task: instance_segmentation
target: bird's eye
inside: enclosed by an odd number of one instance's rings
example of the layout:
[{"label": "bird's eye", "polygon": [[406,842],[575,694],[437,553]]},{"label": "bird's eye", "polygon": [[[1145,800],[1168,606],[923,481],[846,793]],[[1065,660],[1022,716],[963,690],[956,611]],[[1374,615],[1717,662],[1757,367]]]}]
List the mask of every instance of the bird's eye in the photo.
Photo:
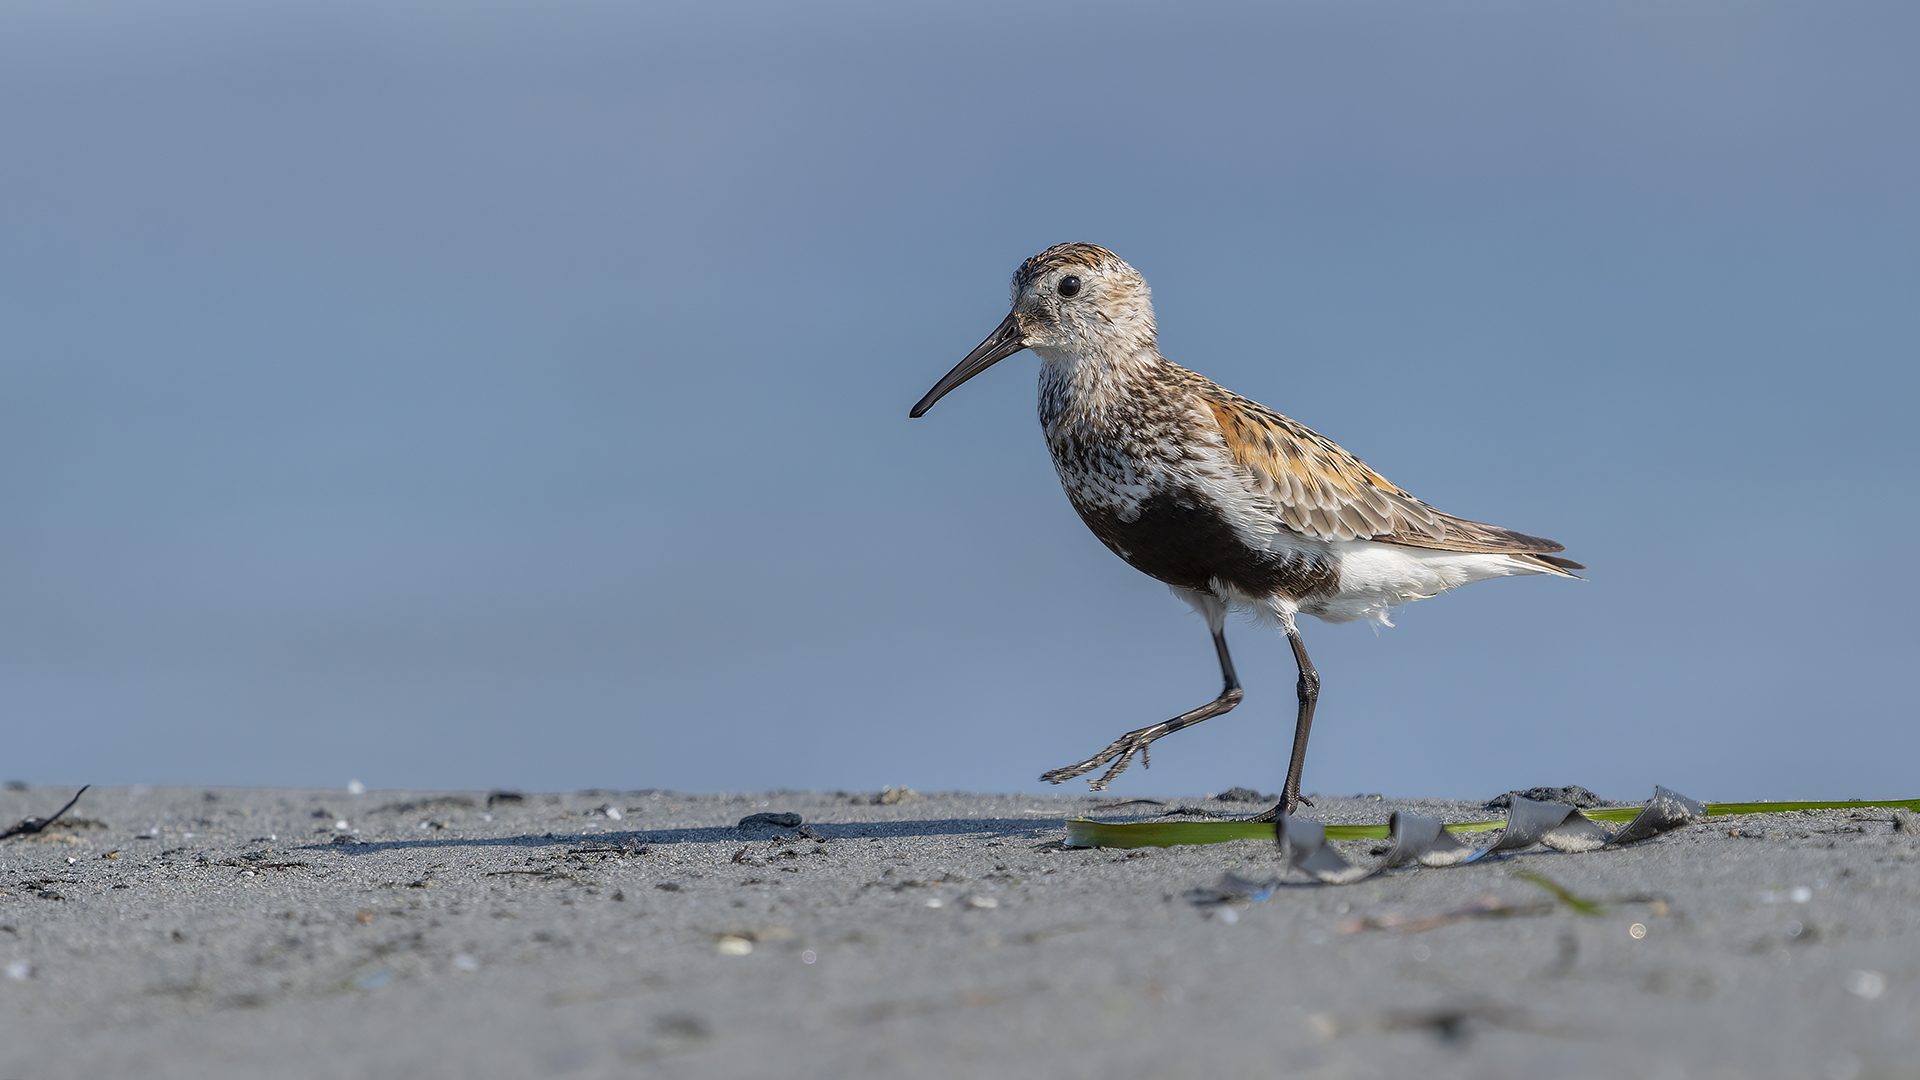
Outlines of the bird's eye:
[{"label": "bird's eye", "polygon": [[1068,275],[1060,280],[1056,287],[1057,294],[1064,298],[1071,298],[1077,295],[1081,291],[1082,283],[1080,277],[1073,275]]}]

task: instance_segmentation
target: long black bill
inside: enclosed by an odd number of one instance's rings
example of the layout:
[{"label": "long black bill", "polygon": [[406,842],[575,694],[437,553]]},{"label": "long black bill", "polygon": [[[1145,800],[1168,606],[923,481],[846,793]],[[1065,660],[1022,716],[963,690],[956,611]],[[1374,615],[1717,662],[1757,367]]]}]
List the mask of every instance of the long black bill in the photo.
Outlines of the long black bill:
[{"label": "long black bill", "polygon": [[938,382],[910,411],[910,418],[918,418],[931,408],[933,404],[950,391],[1000,360],[1027,347],[1024,334],[1015,315],[1011,312],[996,329]]}]

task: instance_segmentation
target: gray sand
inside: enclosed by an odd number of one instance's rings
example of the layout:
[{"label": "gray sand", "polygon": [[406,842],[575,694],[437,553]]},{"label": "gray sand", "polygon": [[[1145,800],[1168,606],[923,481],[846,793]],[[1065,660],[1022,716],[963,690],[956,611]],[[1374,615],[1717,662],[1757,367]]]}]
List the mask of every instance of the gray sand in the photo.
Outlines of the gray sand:
[{"label": "gray sand", "polygon": [[[1060,849],[1062,817],[1113,801],[1103,797],[942,794],[881,806],[869,794],[592,792],[488,802],[487,794],[121,787],[88,791],[64,827],[0,845],[0,1078],[233,1077],[817,1076],[1768,1077],[1848,1080],[1920,1074],[1920,838],[1873,809],[1715,819],[1634,849],[1573,855],[1539,852],[1451,869],[1400,871],[1340,889],[1294,875],[1268,900],[1208,913],[1182,897],[1231,870],[1256,879],[1278,871],[1273,845],[1255,842],[1129,852]],[[1474,804],[1323,798],[1312,817],[1380,822],[1395,807],[1484,819]],[[1532,912],[1414,929],[1357,929],[1358,920],[1434,917],[1490,896]],[[57,809],[72,789],[0,791],[0,826]],[[1559,905],[1514,872],[1530,869],[1607,906],[1595,917]],[[797,812],[821,839],[734,824],[754,812]]]}]

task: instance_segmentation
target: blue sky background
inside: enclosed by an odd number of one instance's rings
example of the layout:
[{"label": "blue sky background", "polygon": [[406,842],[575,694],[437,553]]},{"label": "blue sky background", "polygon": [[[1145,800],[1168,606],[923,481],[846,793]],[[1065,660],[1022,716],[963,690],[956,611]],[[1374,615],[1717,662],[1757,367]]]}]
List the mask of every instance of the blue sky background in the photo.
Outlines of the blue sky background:
[{"label": "blue sky background", "polygon": [[[1065,239],[1110,246],[1154,285],[1165,353],[1323,432],[1443,510],[1562,540],[1592,581],[1498,580],[1400,610],[1395,630],[1302,623],[1325,683],[1307,790],[1469,797],[1567,781],[1631,799],[1662,783],[1702,798],[1915,796],[1914,421],[1920,328],[1920,9],[1908,3],[973,3],[936,10],[889,4],[10,2],[0,15],[0,717],[0,773],[40,782],[530,787],[1046,789],[1034,777],[1214,695],[1218,674],[1202,622],[1095,542],[1061,496],[1034,421],[1034,361],[1017,355],[910,422],[906,409],[1004,315],[1006,280],[1023,256]],[[1230,629],[1249,699],[1237,712],[1162,742],[1117,794],[1278,788],[1291,728],[1293,665],[1277,633]]]}]

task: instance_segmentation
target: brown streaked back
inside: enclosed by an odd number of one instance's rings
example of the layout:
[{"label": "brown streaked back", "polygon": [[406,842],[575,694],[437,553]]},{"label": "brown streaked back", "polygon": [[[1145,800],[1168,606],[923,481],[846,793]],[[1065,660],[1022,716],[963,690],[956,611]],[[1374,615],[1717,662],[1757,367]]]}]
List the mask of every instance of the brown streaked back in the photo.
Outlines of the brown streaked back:
[{"label": "brown streaked back", "polygon": [[1273,500],[1283,525],[1297,532],[1329,541],[1364,539],[1429,549],[1479,553],[1505,553],[1556,571],[1584,568],[1578,563],[1546,556],[1565,547],[1553,541],[1448,515],[1418,500],[1333,442],[1301,424],[1184,369],[1179,369],[1214,417],[1233,459],[1251,472],[1262,492]]}]

